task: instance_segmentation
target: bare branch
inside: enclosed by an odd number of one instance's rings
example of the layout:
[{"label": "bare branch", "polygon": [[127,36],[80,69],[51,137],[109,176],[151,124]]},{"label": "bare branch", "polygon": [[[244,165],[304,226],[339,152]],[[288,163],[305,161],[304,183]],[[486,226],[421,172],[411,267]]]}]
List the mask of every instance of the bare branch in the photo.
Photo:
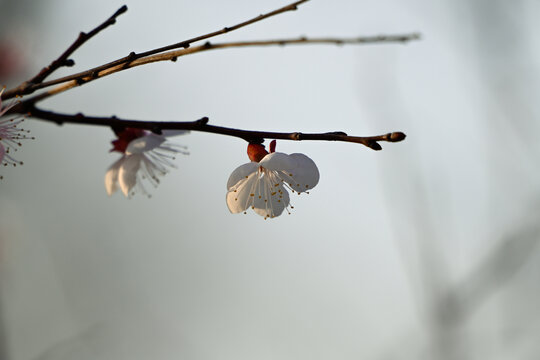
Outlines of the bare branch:
[{"label": "bare branch", "polygon": [[38,74],[28,81],[31,84],[38,84],[43,82],[43,80],[59,68],[63,66],[74,66],[74,61],[67,58],[88,40],[109,26],[115,24],[116,18],[128,10],[126,4],[120,8],[102,24],[98,26],[88,33],[81,32],[73,44],[61,55],[48,66],[42,69]]},{"label": "bare branch", "polygon": [[406,43],[420,38],[419,33],[413,33],[409,34],[380,35],[350,38],[311,38],[303,37],[288,39],[263,40],[220,43],[213,43],[207,42],[202,45],[151,56],[134,60],[128,64],[121,64],[100,70],[96,68],[47,82],[41,85],[48,86],[58,84],[65,83],[53,89],[29,99],[35,103],[49,97],[86,83],[108,75],[135,67],[155,62],[164,61],[176,61],[179,57],[211,50],[240,47],[279,46],[309,44],[323,44],[332,45],[355,44],[394,43]]},{"label": "bare branch", "polygon": [[46,82],[42,80],[61,66],[67,65],[69,56],[89,39],[107,27],[115,23],[117,17],[128,9],[125,6],[121,8],[106,21],[87,34],[81,33],[78,38],[61,56],[28,82],[22,84],[16,88],[3,93],[3,98],[7,99],[14,96],[28,94],[45,87],[60,85],[21,102],[12,108],[9,113],[26,114],[35,118],[60,124],[69,123],[104,126],[116,129],[129,127],[146,129],[157,132],[167,129],[179,129],[213,133],[237,137],[252,143],[261,143],[265,139],[341,141],[362,144],[374,150],[382,149],[378,141],[399,142],[405,138],[405,134],[398,132],[366,137],[350,136],[343,132],[334,132],[307,134],[298,132],[284,133],[244,130],[208,125],[208,118],[205,117],[193,122],[171,122],[127,120],[114,117],[93,117],[80,114],[71,115],[42,110],[36,107],[37,102],[75,87],[105,76],[134,67],[160,61],[175,61],[181,56],[210,50],[227,48],[303,44],[358,44],[392,42],[406,42],[420,38],[418,34],[390,35],[350,38],[301,38],[234,42],[213,44],[209,42],[196,47],[190,47],[191,43],[203,40],[223,34],[288,11],[296,10],[297,6],[310,0],[300,0],[281,8],[229,27],[174,44],[137,54],[133,52],[125,57],[89,70]]},{"label": "bare branch", "polygon": [[398,142],[404,140],[406,136],[403,132],[394,132],[381,135],[364,137],[354,136],[349,136],[344,132],[308,133],[295,132],[289,133],[245,130],[209,125],[208,124],[208,118],[204,117],[196,121],[186,122],[144,121],[121,119],[114,116],[110,117],[96,117],[86,116],[80,113],[74,115],[64,114],[42,110],[38,108],[31,102],[26,101],[19,104],[13,108],[13,112],[26,113],[30,116],[39,119],[56,123],[60,125],[68,123],[101,126],[105,126],[113,128],[140,128],[158,132],[165,130],[187,130],[211,133],[231,136],[243,139],[248,142],[253,143],[262,143],[264,139],[275,139],[301,141],[311,140],[348,142],[361,144],[375,150],[381,150],[382,148],[378,142],[382,141],[389,142]]},{"label": "bare branch", "polygon": [[[188,48],[192,43],[227,33],[276,15],[286,12],[296,10],[297,6],[310,0],[300,0],[278,9],[265,14],[262,14],[241,23],[206,34],[163,47],[158,48],[140,53],[131,52],[129,55],[89,70],[83,73],[98,73],[104,70],[115,67],[120,65],[125,66],[135,60],[161,53],[171,50],[181,48]],[[20,85],[16,88],[5,91],[1,99],[7,99],[12,98],[18,95],[25,95],[30,94],[40,89],[53,85],[76,79],[82,77],[81,73],[48,82],[42,82],[42,80],[58,67],[65,65],[65,61],[70,54],[92,36],[106,27],[114,23],[116,17],[128,9],[125,5],[103,24],[96,28],[93,32],[89,33],[89,37],[81,41],[81,34],[74,44],[58,59],[48,67],[57,66],[51,72],[45,68],[41,71],[45,73],[45,76],[39,74],[31,80]],[[63,60],[62,59],[66,53],[68,53]],[[74,49],[69,52],[72,47]]]},{"label": "bare branch", "polygon": [[286,12],[296,10],[297,6],[310,0],[300,0],[268,13],[259,15],[251,19],[235,25],[228,27],[203,35],[171,45],[163,47],[137,54],[135,58],[140,58],[179,48],[187,48],[190,44],[213,37],[227,33],[276,15]]}]

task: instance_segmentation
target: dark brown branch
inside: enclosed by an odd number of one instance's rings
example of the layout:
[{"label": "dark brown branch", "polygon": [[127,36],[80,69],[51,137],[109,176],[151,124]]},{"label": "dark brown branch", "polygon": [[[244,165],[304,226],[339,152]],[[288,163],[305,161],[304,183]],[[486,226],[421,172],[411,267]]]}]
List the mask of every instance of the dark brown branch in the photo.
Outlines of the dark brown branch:
[{"label": "dark brown branch", "polygon": [[87,41],[104,29],[111,25],[115,24],[117,17],[126,12],[128,8],[127,8],[126,4],[119,9],[103,23],[87,33],[81,32],[73,44],[62,54],[48,66],[42,69],[38,74],[28,81],[29,84],[38,84],[40,83],[57,69],[63,66],[74,66],[74,61],[67,58]]},{"label": "dark brown branch", "polygon": [[[113,67],[128,65],[135,60],[172,50],[182,48],[188,48],[192,43],[227,33],[268,18],[286,12],[296,10],[297,6],[310,0],[300,0],[278,9],[265,14],[262,14],[243,22],[229,27],[225,27],[219,30],[163,47],[158,48],[140,53],[131,52],[130,54],[124,57],[94,68],[87,71],[47,82],[33,81],[37,76],[33,79],[20,85],[14,89],[10,89],[4,92],[1,99],[8,99],[20,95],[20,96],[30,94],[40,89],[72,80],[92,75]],[[118,13],[122,8],[117,11],[119,16],[122,12]],[[102,26],[108,22],[101,25]]]},{"label": "dark brown branch", "polygon": [[204,117],[196,121],[186,122],[144,121],[122,119],[115,117],[98,117],[86,116],[80,113],[74,115],[64,114],[42,110],[38,108],[31,102],[26,101],[19,104],[12,109],[12,112],[25,113],[34,118],[56,123],[60,125],[67,123],[88,125],[103,126],[114,128],[140,128],[158,132],[162,130],[187,130],[219,134],[231,136],[243,139],[251,143],[262,143],[264,139],[275,139],[301,141],[309,140],[330,141],[336,141],[356,143],[364,145],[374,150],[381,150],[382,148],[378,142],[382,141],[391,142],[398,142],[404,140],[406,135],[401,132],[394,132],[376,136],[361,137],[355,136],[349,136],[343,132],[309,133],[294,132],[290,133],[258,131],[243,130],[217,126],[208,125],[208,118]]}]

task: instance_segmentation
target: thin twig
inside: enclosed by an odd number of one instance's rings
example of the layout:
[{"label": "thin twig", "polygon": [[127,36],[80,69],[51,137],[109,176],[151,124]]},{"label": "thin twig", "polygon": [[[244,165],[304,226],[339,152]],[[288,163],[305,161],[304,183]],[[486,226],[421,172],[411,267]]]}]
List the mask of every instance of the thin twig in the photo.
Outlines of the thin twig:
[{"label": "thin twig", "polygon": [[165,130],[187,130],[225,135],[231,136],[243,139],[251,143],[262,143],[264,139],[275,139],[301,141],[311,140],[328,141],[336,141],[356,143],[364,145],[374,150],[381,150],[382,148],[378,142],[382,141],[389,142],[398,142],[405,139],[405,134],[401,132],[394,132],[381,135],[364,137],[354,136],[349,136],[344,132],[308,133],[294,132],[290,133],[259,131],[255,131],[236,129],[211,125],[208,125],[208,118],[204,117],[196,121],[186,122],[144,121],[121,119],[114,116],[110,117],[98,117],[86,116],[80,113],[74,115],[64,114],[42,110],[36,107],[31,102],[23,102],[14,107],[15,112],[25,112],[30,116],[41,120],[53,122],[61,125],[67,123],[101,126],[105,126],[113,128],[140,128],[158,132]]},{"label": "thin twig", "polygon": [[297,10],[297,6],[310,0],[300,0],[268,13],[259,15],[251,19],[229,27],[224,27],[223,29],[203,35],[187,40],[174,44],[137,54],[135,58],[140,58],[179,48],[187,48],[191,44],[203,40],[230,32],[262,20],[285,12]]},{"label": "thin twig", "polygon": [[27,82],[31,84],[38,84],[43,82],[43,80],[59,68],[63,66],[74,66],[74,61],[67,58],[87,41],[104,29],[111,25],[115,24],[116,18],[128,10],[126,4],[119,9],[103,23],[87,33],[81,32],[73,44],[61,55],[48,66],[42,69],[38,74]]},{"label": "thin twig", "polygon": [[[107,69],[115,67],[120,65],[124,66],[131,63],[135,60],[161,53],[167,51],[180,48],[188,48],[193,43],[199,41],[204,40],[236,30],[273,16],[286,12],[296,10],[297,6],[310,0],[300,0],[268,13],[259,15],[253,18],[229,27],[225,27],[219,30],[166,46],[139,53],[132,52],[128,55],[124,57],[86,71],[85,74],[89,74],[98,73]],[[7,99],[12,98],[18,95],[20,96],[30,94],[40,89],[75,79],[85,75],[78,74],[47,82],[38,82],[30,80],[13,89],[8,90],[3,93],[2,99]],[[119,15],[127,9],[120,11],[125,7],[121,7],[111,18]]]},{"label": "thin twig", "polygon": [[51,81],[43,84],[45,86],[55,85],[69,81],[76,80],[80,83],[86,82],[107,75],[134,67],[158,61],[175,61],[178,57],[210,50],[237,47],[248,47],[307,44],[328,44],[332,45],[355,44],[365,44],[382,43],[399,42],[404,43],[421,38],[418,33],[412,33],[410,34],[383,35],[349,38],[311,38],[303,37],[291,39],[262,40],[256,41],[248,41],[221,43],[212,43],[208,42],[199,46],[178,50],[137,59],[132,61],[128,64],[123,63],[105,68],[99,67],[87,70],[82,72],[57,79]]},{"label": "thin twig", "polygon": [[419,33],[413,33],[409,34],[380,35],[350,38],[311,38],[303,37],[288,39],[263,40],[220,43],[213,43],[207,42],[202,45],[173,51],[137,59],[127,64],[122,64],[107,68],[100,71],[96,68],[68,76],[42,84],[46,86],[63,83],[62,85],[41,94],[28,99],[35,103],[49,97],[83,84],[114,73],[150,63],[162,61],[176,61],[179,57],[211,50],[240,47],[277,46],[309,44],[322,44],[333,45],[356,44],[393,43],[391,42],[405,43],[409,41],[420,39]]}]

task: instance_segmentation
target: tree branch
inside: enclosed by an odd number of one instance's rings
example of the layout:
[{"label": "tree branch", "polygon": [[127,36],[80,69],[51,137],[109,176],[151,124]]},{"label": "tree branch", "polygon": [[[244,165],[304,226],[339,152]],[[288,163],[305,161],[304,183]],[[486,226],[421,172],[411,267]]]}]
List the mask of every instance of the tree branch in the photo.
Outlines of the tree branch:
[{"label": "tree branch", "polygon": [[67,58],[72,54],[87,41],[109,26],[115,24],[116,18],[128,10],[126,4],[120,8],[102,24],[98,26],[88,33],[81,32],[73,44],[62,54],[48,66],[44,68],[35,76],[27,82],[25,86],[30,86],[33,84],[38,84],[43,82],[43,80],[59,68],[63,66],[74,66],[74,61]]},{"label": "tree branch", "polygon": [[393,42],[406,42],[420,38],[418,34],[390,35],[350,38],[301,38],[234,42],[213,44],[209,42],[196,47],[190,47],[191,43],[203,40],[226,33],[288,11],[296,10],[297,6],[310,0],[300,0],[281,8],[229,27],[174,44],[137,54],[133,52],[125,57],[86,71],[46,82],[43,80],[58,68],[69,64],[69,56],[89,39],[107,27],[115,23],[117,17],[128,9],[125,5],[102,24],[87,34],[81,33],[78,38],[62,55],[29,81],[16,88],[3,93],[4,100],[19,95],[29,94],[39,89],[55,85],[60,85],[27,99],[11,108],[8,112],[28,115],[35,118],[60,124],[69,123],[110,127],[114,129],[129,128],[141,128],[156,132],[168,129],[188,130],[213,133],[237,137],[252,143],[262,143],[265,139],[343,141],[362,144],[374,150],[381,150],[380,141],[399,142],[405,138],[405,133],[393,132],[382,135],[365,137],[349,136],[343,132],[334,132],[305,134],[300,132],[288,133],[243,130],[209,125],[206,117],[190,122],[137,121],[113,117],[96,117],[86,116],[80,113],[74,115],[64,114],[43,110],[36,107],[37,102],[72,88],[105,76],[134,67],[158,61],[175,61],[181,56],[216,49],[239,47],[270,46],[300,44],[332,44],[336,45]]},{"label": "tree branch", "polygon": [[277,46],[311,44],[324,44],[333,45],[356,44],[390,43],[394,42],[403,43],[419,39],[420,35],[417,33],[405,34],[383,35],[349,38],[310,38],[304,37],[285,39],[263,40],[220,43],[213,43],[207,42],[202,45],[155,55],[134,60],[128,64],[121,64],[100,70],[101,67],[92,69],[47,82],[41,85],[47,86],[64,83],[53,89],[28,99],[35,103],[49,97],[105,76],[139,66],[155,62],[166,61],[176,61],[179,57],[211,50],[230,48],[269,46]]},{"label": "tree branch", "polygon": [[[180,48],[188,48],[192,43],[227,33],[276,15],[286,12],[296,10],[297,6],[310,0],[300,0],[268,13],[259,15],[253,18],[229,27],[225,27],[219,30],[163,47],[158,48],[139,53],[132,52],[127,56],[89,70],[86,72],[97,73],[106,69],[122,65],[130,64],[132,61],[157,54],[167,51]],[[13,89],[8,90],[2,95],[2,99],[7,99],[19,96],[30,94],[40,89],[53,85],[68,81],[79,77],[81,73],[75,75],[67,78],[63,78],[48,82],[42,82],[43,79],[59,67],[64,66],[68,56],[87,40],[103,29],[115,22],[115,18],[127,10],[127,6],[123,6],[104,23],[92,31],[86,39],[80,40],[82,33],[73,45],[53,63],[48,66],[54,69],[49,71],[45,68],[31,80],[24,83]],[[42,71],[45,75],[41,75]]]},{"label": "tree branch", "polygon": [[98,117],[86,116],[80,113],[74,115],[64,114],[43,110],[36,107],[34,103],[25,101],[20,103],[13,108],[11,112],[21,113],[25,113],[34,118],[55,123],[61,125],[67,123],[101,126],[105,126],[113,128],[140,128],[149,130],[158,133],[163,130],[187,130],[225,135],[236,137],[251,143],[262,143],[264,139],[273,139],[303,141],[309,140],[349,142],[361,144],[375,150],[381,150],[382,148],[378,142],[398,142],[404,140],[406,136],[403,132],[394,132],[381,135],[364,137],[354,136],[349,136],[344,132],[308,133],[295,132],[289,133],[245,130],[209,125],[208,124],[208,118],[204,117],[196,121],[186,122],[144,121],[121,119],[114,116],[110,117]]}]

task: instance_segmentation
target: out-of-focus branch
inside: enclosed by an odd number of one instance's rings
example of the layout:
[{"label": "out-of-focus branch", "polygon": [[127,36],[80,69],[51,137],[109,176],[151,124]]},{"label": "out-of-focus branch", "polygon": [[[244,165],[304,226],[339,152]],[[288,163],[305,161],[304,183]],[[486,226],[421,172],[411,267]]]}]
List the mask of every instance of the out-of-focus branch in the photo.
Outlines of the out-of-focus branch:
[{"label": "out-of-focus branch", "polygon": [[530,224],[524,224],[508,235],[503,238],[499,243],[492,248],[487,256],[463,279],[448,290],[448,293],[453,295],[458,299],[461,306],[461,314],[459,313],[451,319],[447,319],[449,322],[462,320],[465,316],[470,314],[482,304],[492,295],[505,286],[508,281],[528,262],[532,255],[536,254],[537,249],[540,242],[540,225],[535,221]]},{"label": "out-of-focus branch", "polygon": [[[6,99],[29,94],[46,87],[79,78],[81,73],[48,82],[42,82],[45,77],[61,66],[66,66],[73,63],[67,61],[68,56],[87,40],[108,26],[115,23],[115,18],[127,10],[127,6],[123,6],[104,23],[96,28],[85,37],[83,32],[71,47],[48,67],[43,69],[39,74],[29,81],[25,82],[17,87],[6,91],[2,94],[2,99]],[[225,27],[219,30],[166,46],[139,53],[132,52],[127,56],[89,70],[85,73],[98,73],[106,69],[113,68],[119,65],[127,65],[135,60],[161,53],[175,49],[182,48],[188,48],[192,43],[210,38],[227,33],[252,24],[270,17],[286,12],[296,10],[297,6],[310,0],[300,0],[268,13],[259,15],[253,18],[229,27]]]},{"label": "out-of-focus branch", "polygon": [[364,145],[374,150],[381,150],[382,148],[378,142],[398,142],[404,140],[406,136],[403,132],[393,132],[382,135],[362,137],[356,136],[348,136],[345,132],[307,133],[295,132],[289,133],[245,130],[209,125],[208,124],[208,118],[204,117],[196,121],[186,122],[144,121],[121,119],[114,116],[110,117],[96,117],[86,116],[80,113],[74,115],[64,114],[42,110],[38,108],[31,102],[22,102],[13,108],[14,112],[26,113],[30,116],[34,118],[57,123],[59,125],[67,123],[103,126],[114,128],[141,128],[153,131],[158,133],[162,130],[187,130],[219,134],[231,136],[243,139],[251,143],[262,143],[264,139],[274,139],[303,141],[307,140],[336,141],[356,143]]}]

